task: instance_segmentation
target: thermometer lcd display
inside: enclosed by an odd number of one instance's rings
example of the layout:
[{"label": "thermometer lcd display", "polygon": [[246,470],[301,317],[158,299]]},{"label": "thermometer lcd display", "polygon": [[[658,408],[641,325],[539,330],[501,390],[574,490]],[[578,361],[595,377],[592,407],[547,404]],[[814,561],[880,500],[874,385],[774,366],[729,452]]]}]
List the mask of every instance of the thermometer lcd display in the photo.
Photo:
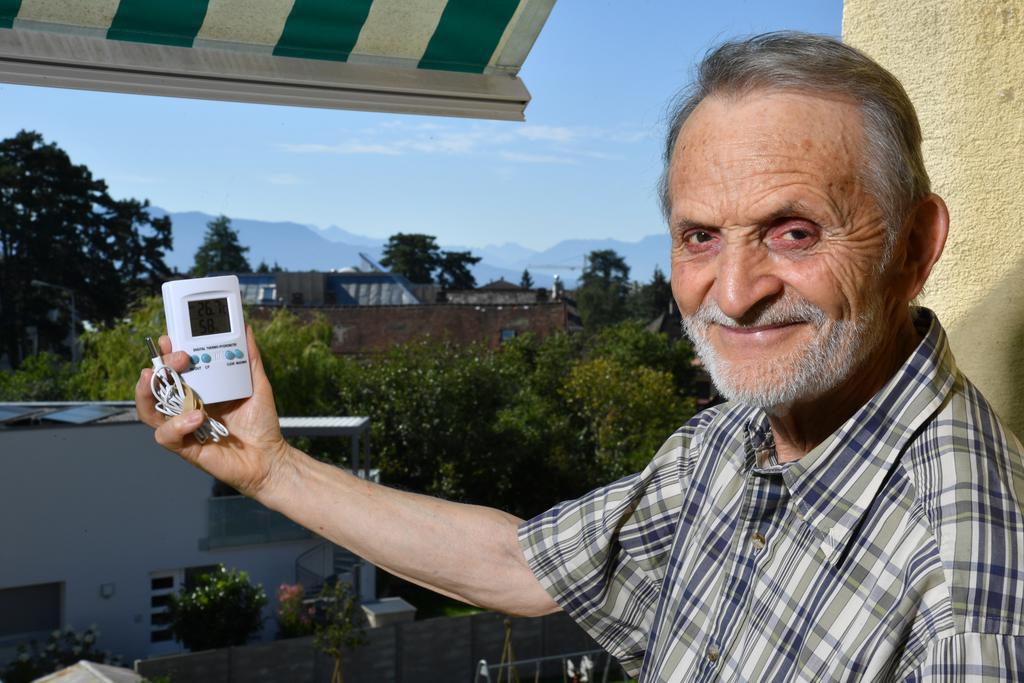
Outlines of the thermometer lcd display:
[{"label": "thermometer lcd display", "polygon": [[219,298],[193,301],[188,302],[189,317],[192,336],[196,337],[230,332],[231,328],[228,304],[227,298]]}]

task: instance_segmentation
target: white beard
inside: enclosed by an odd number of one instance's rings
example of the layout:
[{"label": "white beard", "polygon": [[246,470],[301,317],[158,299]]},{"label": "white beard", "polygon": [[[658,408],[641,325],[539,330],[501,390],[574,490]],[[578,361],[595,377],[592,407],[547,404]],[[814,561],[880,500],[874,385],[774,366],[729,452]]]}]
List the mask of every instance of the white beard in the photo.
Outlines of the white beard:
[{"label": "white beard", "polygon": [[[882,307],[878,302],[854,320],[831,320],[824,311],[803,299],[783,298],[763,309],[753,318],[740,323],[723,313],[714,301],[705,302],[692,316],[682,316],[683,330],[689,338],[720,394],[728,400],[760,408],[771,414],[795,402],[814,399],[838,387],[869,354],[880,339],[880,335],[871,336],[879,325]],[[719,357],[710,340],[710,325],[717,324],[738,327],[754,327],[783,324],[792,322],[808,322],[816,331],[810,344],[767,362],[758,364],[732,362]]]}]

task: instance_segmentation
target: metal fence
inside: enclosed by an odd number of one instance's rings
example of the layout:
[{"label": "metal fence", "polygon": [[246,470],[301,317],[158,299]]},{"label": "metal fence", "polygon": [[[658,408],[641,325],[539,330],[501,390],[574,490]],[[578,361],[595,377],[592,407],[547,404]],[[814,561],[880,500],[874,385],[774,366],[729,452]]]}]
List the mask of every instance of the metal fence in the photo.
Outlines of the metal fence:
[{"label": "metal fence", "polygon": [[478,662],[473,683],[539,683],[543,676],[549,676],[551,664],[557,663],[564,683],[572,683],[576,681],[583,683],[608,683],[609,677],[614,671],[618,676],[618,680],[630,680],[621,664],[604,650],[595,649],[552,656],[523,659],[493,665],[482,659]]}]

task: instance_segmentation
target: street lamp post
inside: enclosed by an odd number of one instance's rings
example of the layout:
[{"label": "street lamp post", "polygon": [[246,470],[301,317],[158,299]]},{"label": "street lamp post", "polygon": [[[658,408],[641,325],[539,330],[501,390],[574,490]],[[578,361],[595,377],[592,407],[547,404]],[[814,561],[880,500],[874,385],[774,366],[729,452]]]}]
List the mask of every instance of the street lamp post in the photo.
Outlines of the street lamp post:
[{"label": "street lamp post", "polygon": [[80,356],[77,338],[77,316],[74,290],[70,288],[34,279],[30,282],[32,286],[56,289],[68,293],[70,300],[70,343],[72,363],[75,365],[80,361]]}]

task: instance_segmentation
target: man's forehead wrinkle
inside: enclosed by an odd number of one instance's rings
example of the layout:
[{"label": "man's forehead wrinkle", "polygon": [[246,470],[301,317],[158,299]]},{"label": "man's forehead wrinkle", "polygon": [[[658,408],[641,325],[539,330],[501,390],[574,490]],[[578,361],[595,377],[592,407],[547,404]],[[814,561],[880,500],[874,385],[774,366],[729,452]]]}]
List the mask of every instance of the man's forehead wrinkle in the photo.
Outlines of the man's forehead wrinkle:
[{"label": "man's forehead wrinkle", "polygon": [[758,174],[771,181],[752,185],[727,177],[721,177],[712,182],[704,182],[699,185],[682,183],[676,188],[672,224],[678,226],[686,222],[689,226],[724,227],[731,225],[765,225],[785,216],[805,218],[820,224],[825,228],[832,228],[843,222],[848,211],[820,187],[810,182],[806,174],[763,171]]}]

